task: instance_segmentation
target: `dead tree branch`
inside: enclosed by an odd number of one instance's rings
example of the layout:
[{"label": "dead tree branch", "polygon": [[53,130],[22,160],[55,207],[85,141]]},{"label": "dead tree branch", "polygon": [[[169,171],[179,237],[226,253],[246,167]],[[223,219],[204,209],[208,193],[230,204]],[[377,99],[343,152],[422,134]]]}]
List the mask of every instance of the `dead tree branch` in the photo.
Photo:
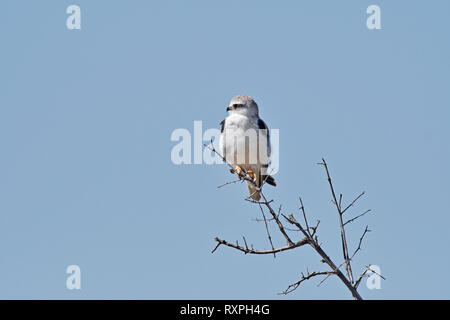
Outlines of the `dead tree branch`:
[{"label": "dead tree branch", "polygon": [[217,243],[216,247],[212,250],[212,253],[214,253],[220,245],[224,245],[238,250],[243,252],[246,254],[261,254],[259,255],[268,254],[272,254],[289,250],[302,246],[308,243],[307,239],[303,239],[291,245],[289,245],[275,249],[267,250],[256,250],[252,248],[248,248],[248,246],[244,247],[240,246],[238,243],[234,244],[218,238],[217,237],[214,239]]},{"label": "dead tree branch", "polygon": [[[333,184],[330,175],[327,164],[322,157],[322,163],[319,163],[324,166],[327,175],[327,179],[332,193],[333,201],[336,206],[339,218],[340,229],[341,235],[341,241],[343,250],[343,254],[346,268],[347,276],[352,284],[353,282],[353,277],[350,260],[348,252],[348,248],[345,231],[342,215],[343,215],[344,211],[342,211],[339,203],[337,202]],[[364,191],[360,196],[351,203],[345,210],[352,206],[364,193]]]},{"label": "dead tree branch", "polygon": [[331,275],[335,275],[335,272],[331,271],[322,271],[320,272],[314,272],[310,273],[308,272],[306,276],[302,273],[301,275],[301,279],[295,283],[288,286],[288,288],[279,294],[283,294],[285,295],[297,289],[301,284],[303,282],[317,276],[325,275],[329,276]]},{"label": "dead tree branch", "polygon": [[[300,280],[288,286],[281,294],[287,294],[295,290],[305,281],[318,276],[326,276],[319,284],[323,283],[329,276],[337,276],[348,289],[354,298],[358,300],[363,300],[357,290],[360,283],[370,270],[370,266],[365,269],[355,282],[354,280],[351,263],[352,259],[361,249],[362,242],[366,235],[370,231],[367,225],[359,240],[359,244],[354,253],[350,257],[347,240],[345,226],[371,211],[369,210],[344,222],[343,219],[343,214],[353,206],[366,192],[361,193],[342,210],[342,203],[343,197],[341,193],[338,200],[326,161],[323,159],[319,164],[324,167],[326,174],[332,197],[332,201],[336,208],[338,215],[341,240],[344,262],[338,266],[333,261],[321,246],[318,239],[317,232],[320,221],[311,227],[307,217],[306,211],[301,197],[299,197],[301,214],[304,225],[297,221],[293,214],[286,215],[281,212],[281,205],[277,213],[272,207],[273,200],[268,200],[262,191],[262,185],[259,189],[252,178],[245,170],[239,175],[239,179],[253,184],[256,189],[261,193],[261,201],[256,201],[249,199],[244,199],[250,202],[258,205],[263,216],[263,219],[255,219],[255,221],[264,221],[267,235],[271,248],[267,250],[257,250],[247,244],[247,240],[243,237],[245,247],[241,246],[236,240],[235,244],[217,237],[213,240],[218,243],[212,251],[213,254],[221,245],[229,247],[247,254],[263,255],[266,254],[275,254],[308,245],[321,257],[321,261],[328,266],[331,270],[308,272],[305,276],[302,272]],[[281,236],[285,238],[287,245],[283,247],[275,248],[270,234],[268,224],[274,222]],[[231,169],[235,168],[215,149],[211,140],[211,145],[204,145],[220,157]],[[296,241],[292,239],[287,231],[297,231],[304,235],[302,239]],[[287,228],[280,219],[281,216],[292,228]],[[345,265],[345,275],[340,269],[341,265]],[[270,213],[271,218],[266,218],[265,210]],[[222,186],[235,183],[235,181],[222,185]]]}]

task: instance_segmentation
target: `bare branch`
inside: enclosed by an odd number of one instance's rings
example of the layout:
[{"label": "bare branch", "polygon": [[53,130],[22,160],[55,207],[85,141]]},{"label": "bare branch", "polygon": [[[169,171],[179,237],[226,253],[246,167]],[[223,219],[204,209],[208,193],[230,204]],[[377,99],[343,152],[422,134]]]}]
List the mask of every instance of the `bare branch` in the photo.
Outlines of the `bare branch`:
[{"label": "bare branch", "polygon": [[365,191],[364,191],[354,199],[342,212],[343,215],[351,206],[353,206],[356,202],[357,200],[358,202],[359,198],[361,198],[365,193]]},{"label": "bare branch", "polygon": [[238,182],[242,182],[242,180],[238,179],[240,180],[236,180],[230,181],[218,186],[217,188],[219,189],[227,185],[234,184]]},{"label": "bare branch", "polygon": [[306,226],[306,230],[309,235],[310,235],[309,231],[309,227],[308,222],[306,216],[304,205],[301,197],[299,197],[299,199],[301,206],[300,208],[303,214],[304,221]]},{"label": "bare branch", "polygon": [[289,250],[302,246],[308,243],[307,239],[303,239],[291,245],[288,245],[280,248],[268,250],[256,250],[252,248],[254,247],[248,248],[247,246],[243,247],[237,244],[230,243],[224,240],[217,238],[214,239],[217,243],[216,247],[213,249],[211,253],[214,253],[220,245],[224,245],[235,249],[243,252],[246,254],[257,254],[261,255],[266,254],[272,254]]},{"label": "bare branch", "polygon": [[357,216],[353,217],[355,218],[350,219],[344,223],[344,227],[347,224],[352,222],[370,212],[371,212],[371,209],[369,209],[367,210],[361,214]]},{"label": "bare branch", "polygon": [[[272,250],[275,250],[270,233],[268,226],[268,224],[265,216],[264,211],[260,203],[259,206],[259,207],[261,211],[264,221],[267,234]],[[276,255],[274,252],[274,257],[276,257]]]},{"label": "bare branch", "polygon": [[386,280],[387,279],[375,271],[370,268],[371,266],[370,264],[368,267],[367,265],[365,269],[359,277],[357,281],[356,281],[354,285],[355,289],[357,289],[362,279],[367,276],[367,272],[369,272],[369,271],[377,275],[384,280]]},{"label": "bare branch", "polygon": [[306,276],[302,273],[301,275],[301,279],[295,283],[288,286],[287,289],[280,293],[278,294],[282,294],[286,295],[292,292],[298,288],[301,284],[301,283],[310,279],[318,276],[325,275],[329,276],[331,275],[335,275],[335,272],[331,271],[322,271],[320,272],[314,272],[310,273],[308,272]]},{"label": "bare branch", "polygon": [[[257,204],[264,204],[265,206],[266,202],[264,201],[256,201],[252,199],[243,199],[246,201]],[[268,200],[268,204],[272,203],[273,201],[274,200],[270,200],[269,202]]]},{"label": "bare branch", "polygon": [[[233,184],[239,181],[249,181],[261,195],[261,201],[255,201],[247,197],[246,201],[258,204],[264,219],[255,219],[253,221],[264,222],[271,249],[269,250],[255,250],[252,244],[249,246],[245,237],[243,239],[245,246],[241,246],[236,240],[236,244],[215,237],[217,244],[211,253],[213,253],[222,245],[227,246],[247,254],[253,254],[257,255],[272,254],[294,249],[309,244],[320,257],[322,262],[328,265],[330,271],[317,271],[311,272],[307,271],[306,275],[302,273],[300,279],[296,282],[290,285],[280,294],[287,294],[295,290],[305,281],[318,276],[325,276],[318,285],[322,284],[329,276],[336,275],[349,290],[355,299],[361,300],[362,299],[357,290],[362,278],[368,273],[369,267],[362,273],[356,282],[354,282],[351,264],[351,260],[361,249],[362,242],[366,234],[370,231],[367,226],[359,241],[358,247],[350,258],[349,256],[346,236],[344,226],[365,215],[370,209],[355,217],[343,222],[343,214],[357,202],[366,193],[362,191],[349,205],[342,210],[343,195],[339,193],[339,198],[337,198],[328,168],[327,164],[323,158],[320,164],[324,166],[332,196],[332,201],[335,205],[338,213],[344,262],[338,267],[325,252],[318,240],[317,231],[320,221],[314,226],[310,228],[302,198],[299,196],[300,208],[305,226],[304,226],[296,220],[293,214],[287,216],[281,212],[281,205],[276,213],[271,204],[273,200],[268,201],[261,188],[257,186],[252,176],[247,173],[243,168],[242,172],[239,176],[239,180],[226,183],[222,186],[229,184]],[[269,231],[269,222],[275,222],[281,234],[287,241],[287,245],[276,249],[273,244],[272,237]],[[286,231],[300,231],[304,237],[298,241],[293,241]],[[206,146],[212,151],[218,154],[231,169],[235,168],[221,155],[215,149],[211,140],[211,146]],[[281,215],[285,221],[294,226],[294,229],[287,228],[280,219]],[[341,265],[345,265],[346,272],[347,276],[340,270]],[[267,219],[263,206],[267,209],[271,216]]]},{"label": "bare branch", "polygon": [[366,268],[362,273],[357,280],[354,285],[354,288],[357,289],[361,281],[366,275],[366,274],[369,270],[369,269],[367,266]]},{"label": "bare branch", "polygon": [[368,225],[367,225],[362,235],[359,240],[359,243],[357,248],[350,258],[351,261],[353,258],[357,253],[357,252],[361,250],[361,245],[364,238],[367,233],[371,231],[371,230],[368,229]]},{"label": "bare branch", "polygon": [[[332,195],[334,203],[335,203],[338,213],[341,233],[341,239],[343,250],[343,254],[346,267],[347,275],[351,283],[353,283],[353,276],[351,267],[351,263],[349,258],[347,241],[346,238],[345,230],[342,217],[343,213],[336,198],[336,194],[335,193],[333,184],[330,175],[327,164],[323,158],[322,159],[322,165],[324,166],[327,176],[328,181]],[[347,208],[345,210],[349,208],[347,206]]]},{"label": "bare branch", "polygon": [[278,215],[275,212],[270,205],[270,204],[266,199],[263,193],[261,192],[260,191],[261,197],[263,200],[263,204],[267,207],[273,218],[277,224],[280,231],[287,241],[288,244],[292,246],[293,242],[287,234],[285,230],[283,225],[279,219]]}]

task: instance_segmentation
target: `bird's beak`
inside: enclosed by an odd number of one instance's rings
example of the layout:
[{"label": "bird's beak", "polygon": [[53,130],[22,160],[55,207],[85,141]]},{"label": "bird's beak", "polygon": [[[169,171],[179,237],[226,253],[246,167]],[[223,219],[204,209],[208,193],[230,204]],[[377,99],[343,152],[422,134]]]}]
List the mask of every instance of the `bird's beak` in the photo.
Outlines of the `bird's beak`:
[{"label": "bird's beak", "polygon": [[228,106],[226,110],[227,112],[232,110],[233,108],[230,106]]}]

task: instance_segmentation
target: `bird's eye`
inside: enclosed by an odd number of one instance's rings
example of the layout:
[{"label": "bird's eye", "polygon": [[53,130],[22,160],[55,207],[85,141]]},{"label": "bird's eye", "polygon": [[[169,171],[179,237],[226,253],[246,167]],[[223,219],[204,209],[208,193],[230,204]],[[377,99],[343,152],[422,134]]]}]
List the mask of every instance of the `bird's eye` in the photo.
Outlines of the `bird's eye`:
[{"label": "bird's eye", "polygon": [[240,108],[244,105],[241,104],[235,104],[235,108]]}]

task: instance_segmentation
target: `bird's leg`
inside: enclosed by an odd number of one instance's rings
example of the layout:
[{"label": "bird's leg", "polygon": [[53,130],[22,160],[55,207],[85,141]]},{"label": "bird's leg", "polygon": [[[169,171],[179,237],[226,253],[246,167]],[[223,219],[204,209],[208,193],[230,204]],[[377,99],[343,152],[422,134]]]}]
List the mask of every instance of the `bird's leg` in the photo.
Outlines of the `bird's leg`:
[{"label": "bird's leg", "polygon": [[229,171],[231,172],[229,173],[237,173],[240,178],[241,176],[243,171],[241,167],[237,165],[235,168],[231,168]]},{"label": "bird's leg", "polygon": [[255,183],[257,180],[257,176],[255,172],[251,169],[250,168],[247,172],[253,179]]}]

